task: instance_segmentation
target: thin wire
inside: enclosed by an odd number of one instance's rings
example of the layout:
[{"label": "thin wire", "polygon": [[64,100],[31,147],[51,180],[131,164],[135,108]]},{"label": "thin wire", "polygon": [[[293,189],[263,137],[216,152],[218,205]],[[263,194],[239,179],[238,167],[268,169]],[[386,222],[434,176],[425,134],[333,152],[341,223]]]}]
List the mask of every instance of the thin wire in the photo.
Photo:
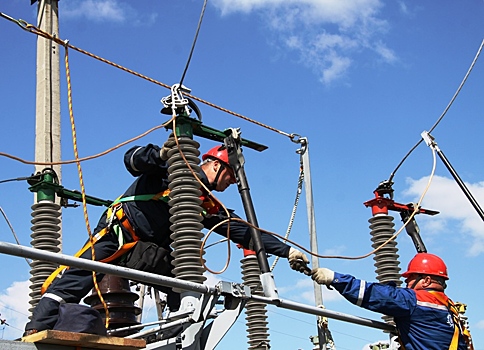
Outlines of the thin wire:
[{"label": "thin wire", "polygon": [[[28,23],[23,20],[15,20],[8,16],[0,13],[1,16],[15,23],[23,29],[33,34],[38,35],[79,52],[93,58],[117,68],[153,83],[171,90],[171,86],[168,85],[115,63],[70,44],[66,41],[64,41],[45,32],[31,24]],[[232,111],[193,95],[186,93],[184,95],[190,98],[226,113],[242,119],[287,137],[294,141],[294,134],[286,132],[262,123],[238,113]]]},{"label": "thin wire", "polygon": [[[2,207],[0,207],[0,211],[5,219],[13,235],[15,240],[19,246],[21,245],[17,235],[7,216]],[[25,258],[26,261],[29,265],[29,267],[31,262],[29,259]]]},{"label": "thin wire", "polygon": [[227,238],[223,238],[218,241],[204,246],[204,249],[207,250],[209,248],[218,244],[226,242],[228,240]]},{"label": "thin wire", "polygon": [[429,133],[431,133],[440,122],[443,118],[444,116],[450,108],[463,86],[467,80],[479,56],[481,52],[484,45],[484,38],[483,40],[474,59],[465,76],[454,95],[442,114],[433,126],[429,129]]},{"label": "thin wire", "polygon": [[[429,132],[432,132],[437,126],[446,114],[455,100],[457,96],[460,92],[468,78],[474,66],[477,61],[484,46],[484,38],[466,74],[458,88],[452,98],[443,112],[434,125],[430,128]],[[423,140],[421,138],[410,150],[403,158],[391,174],[388,180],[391,182],[397,171],[413,151],[421,144]]]},{"label": "thin wire", "polygon": [[0,306],[1,306],[5,308],[15,312],[24,316],[28,317],[30,315],[21,312],[11,307],[7,306],[4,302],[0,301]]},{"label": "thin wire", "polygon": [[207,0],[205,0],[203,5],[198,24],[195,36],[192,45],[187,62],[183,73],[179,84],[181,86],[183,86],[183,82],[189,66],[197,40],[198,36],[201,26],[205,11],[207,3]]}]

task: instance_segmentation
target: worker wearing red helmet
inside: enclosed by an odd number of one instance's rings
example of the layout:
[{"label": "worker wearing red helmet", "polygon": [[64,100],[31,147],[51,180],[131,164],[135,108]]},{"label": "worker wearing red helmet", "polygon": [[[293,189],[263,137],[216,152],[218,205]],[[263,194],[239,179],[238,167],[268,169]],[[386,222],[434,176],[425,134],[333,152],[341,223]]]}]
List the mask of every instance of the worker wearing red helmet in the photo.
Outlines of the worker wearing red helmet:
[{"label": "worker wearing red helmet", "polygon": [[449,349],[464,350],[473,349],[469,333],[460,319],[458,311],[454,304],[445,294],[446,282],[449,278],[446,265],[440,257],[427,253],[418,253],[409,263],[407,271],[402,274],[406,283],[406,288],[397,287],[395,283],[391,282],[387,284],[363,281],[347,274],[343,274],[324,268],[313,269],[311,276],[318,283],[333,287],[350,302],[363,308],[393,317],[398,333],[400,343],[405,350],[438,350]]},{"label": "worker wearing red helmet", "polygon": [[[222,192],[232,184],[234,184],[236,181],[235,175],[233,170],[229,164],[228,154],[227,149],[223,146],[217,146],[212,148],[206,153],[202,157],[203,162],[202,165],[202,169],[206,175],[212,175],[210,179],[207,179],[211,190]],[[208,165],[210,161],[215,161],[215,163],[210,164],[210,166],[219,163],[213,171],[207,171]]]},{"label": "worker wearing red helmet", "polygon": [[[142,147],[135,146],[126,152],[124,159],[126,168],[136,179],[117,202],[122,210],[123,218],[114,217],[115,226],[111,227],[107,212],[103,214],[94,232],[94,237],[101,232],[107,232],[94,246],[96,260],[110,259],[119,248],[119,234],[126,243],[135,240],[131,232],[133,230],[139,241],[155,243],[163,259],[151,272],[173,277],[171,261],[171,229],[169,199],[168,152],[175,147],[175,140],[171,136],[162,147],[152,144]],[[78,303],[93,287],[92,272],[70,267],[48,287],[34,310],[31,321],[25,327],[27,335],[46,329],[53,329],[57,321],[59,306],[64,303]],[[203,162],[200,166],[199,180],[211,191],[225,191],[235,180],[234,172],[229,165],[228,154],[224,146],[216,146],[202,156]],[[309,261],[305,254],[291,247],[269,234],[261,233],[261,239],[267,253],[287,258],[291,268],[301,272]],[[226,219],[226,214],[217,201],[202,189],[203,224],[205,228],[212,229],[219,234],[227,236],[228,223],[219,224]],[[253,250],[252,238],[248,226],[238,221],[230,221],[230,240],[248,249]],[[172,311],[177,309],[179,302],[179,295],[172,292],[170,288],[156,287],[168,294],[168,305]],[[91,260],[91,249],[87,249],[80,257]],[[97,274],[98,282],[103,278],[103,274]],[[229,216],[239,218],[231,210]],[[110,263],[118,264],[120,260],[114,260]],[[113,230],[117,223],[120,230]]]}]

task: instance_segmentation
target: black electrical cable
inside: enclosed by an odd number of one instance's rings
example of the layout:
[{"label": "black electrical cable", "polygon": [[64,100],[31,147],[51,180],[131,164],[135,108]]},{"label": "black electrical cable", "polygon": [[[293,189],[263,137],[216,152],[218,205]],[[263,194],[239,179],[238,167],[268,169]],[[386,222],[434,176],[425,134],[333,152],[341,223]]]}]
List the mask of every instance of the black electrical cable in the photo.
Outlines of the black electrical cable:
[{"label": "black electrical cable", "polygon": [[201,25],[204,15],[207,3],[208,0],[205,0],[203,5],[198,24],[195,36],[192,45],[188,59],[183,73],[179,84],[181,88],[183,84],[184,79],[188,69],[195,46],[198,36]]},{"label": "black electrical cable", "polygon": [[[458,88],[447,106],[443,112],[434,125],[430,128],[429,133],[433,131],[441,121],[448,111],[463,87],[469,76],[483,48],[484,44],[484,40],[483,40],[474,59],[471,64],[466,74]],[[410,150],[403,158],[391,174],[388,181],[391,182],[397,171],[414,150],[422,143],[423,139],[420,139]]]},{"label": "black electrical cable", "polygon": [[4,180],[0,180],[0,183],[4,183],[8,182],[17,181],[30,180],[28,179],[38,178],[35,176],[30,176],[28,177],[23,177],[8,179]]}]

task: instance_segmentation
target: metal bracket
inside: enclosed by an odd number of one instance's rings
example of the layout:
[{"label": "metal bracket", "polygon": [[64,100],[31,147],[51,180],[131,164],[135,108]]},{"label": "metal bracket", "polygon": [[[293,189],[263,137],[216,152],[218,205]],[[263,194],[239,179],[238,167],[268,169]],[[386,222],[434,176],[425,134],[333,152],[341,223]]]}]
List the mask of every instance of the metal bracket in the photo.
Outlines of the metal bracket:
[{"label": "metal bracket", "polygon": [[189,116],[190,114],[190,109],[188,108],[189,100],[183,97],[182,92],[190,93],[191,89],[179,84],[174,84],[171,88],[171,94],[168,96],[162,98],[161,101],[164,107],[161,112],[165,114],[171,114]]},{"label": "metal bracket", "polygon": [[247,299],[251,297],[251,292],[249,287],[244,285],[245,284],[240,284],[224,281],[220,281],[216,286],[216,288],[220,294],[225,296],[229,295],[234,297],[239,298]]},{"label": "metal bracket", "polygon": [[[70,199],[78,202],[82,202],[82,193],[76,190],[70,190],[66,189],[58,183],[58,177],[54,170],[50,168],[46,168],[40,173],[36,173],[35,178],[31,178],[28,182],[31,187],[29,187],[30,192],[54,193],[63,200],[61,202],[64,207],[75,206],[66,202]],[[106,200],[91,196],[85,195],[86,203],[89,204],[99,206],[104,206],[108,207],[113,202],[110,200]]]}]

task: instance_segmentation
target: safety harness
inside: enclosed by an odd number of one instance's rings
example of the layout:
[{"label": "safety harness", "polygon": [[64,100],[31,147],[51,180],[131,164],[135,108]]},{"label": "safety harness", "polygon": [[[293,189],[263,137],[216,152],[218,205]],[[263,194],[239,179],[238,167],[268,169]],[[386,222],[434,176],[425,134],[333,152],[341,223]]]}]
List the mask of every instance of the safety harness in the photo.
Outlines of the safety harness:
[{"label": "safety harness", "polygon": [[474,349],[470,332],[466,327],[461,318],[457,307],[451,299],[440,294],[436,291],[428,291],[430,293],[446,306],[450,313],[453,319],[454,327],[454,334],[450,345],[449,350],[457,350],[458,346],[459,335],[462,334],[469,350],[474,350]]},{"label": "safety harness", "polygon": [[[99,262],[109,263],[121,257],[133,248],[138,243],[139,239],[127,216],[122,207],[122,202],[137,201],[160,200],[168,203],[169,199],[170,188],[166,190],[153,195],[154,194],[137,195],[125,197],[119,197],[108,207],[106,216],[108,225],[91,238],[73,257],[79,257],[83,254],[111,230],[118,236],[119,244],[118,250],[110,256],[104,259]],[[202,214],[205,217],[218,213],[221,204],[213,200],[209,193],[205,193],[199,198],[203,201],[201,205],[203,209]],[[61,265],[45,280],[41,288],[41,294],[44,294],[47,289],[56,277],[64,270],[70,267],[66,265]],[[122,232],[119,224],[132,236],[132,242],[124,243]],[[113,223],[116,218],[118,223]]]},{"label": "safety harness", "polygon": [[[468,350],[474,350],[474,349],[470,332],[465,326],[459,314],[458,309],[452,300],[446,296],[441,295],[438,291],[429,290],[428,292],[430,293],[444,305],[446,306],[450,313],[452,317],[454,325],[454,332],[451,343],[448,350],[457,350],[459,342],[459,335],[462,334],[467,345]],[[402,349],[405,350],[404,344],[402,343],[400,334],[397,328],[398,340]]]}]

